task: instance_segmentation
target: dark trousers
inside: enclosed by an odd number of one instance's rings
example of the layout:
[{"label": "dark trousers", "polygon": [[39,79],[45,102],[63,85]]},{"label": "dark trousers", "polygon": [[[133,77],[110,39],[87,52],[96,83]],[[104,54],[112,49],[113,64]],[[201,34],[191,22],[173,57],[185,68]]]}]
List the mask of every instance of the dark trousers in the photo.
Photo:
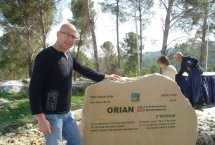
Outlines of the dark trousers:
[{"label": "dark trousers", "polygon": [[192,105],[197,105],[202,104],[200,103],[204,100],[201,100],[201,93],[202,95],[201,90],[202,80],[201,76],[202,72],[198,69],[193,69],[189,75],[188,77],[189,79],[191,90],[191,98],[192,102],[191,100]]}]

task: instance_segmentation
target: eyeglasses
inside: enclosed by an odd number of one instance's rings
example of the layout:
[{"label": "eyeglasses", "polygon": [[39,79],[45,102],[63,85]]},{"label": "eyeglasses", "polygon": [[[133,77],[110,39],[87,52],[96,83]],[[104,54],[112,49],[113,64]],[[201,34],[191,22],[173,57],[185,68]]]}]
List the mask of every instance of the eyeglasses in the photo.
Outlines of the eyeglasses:
[{"label": "eyeglasses", "polygon": [[74,39],[78,39],[77,36],[76,36],[72,34],[66,33],[68,32],[61,31],[60,32],[68,37],[72,37]]}]

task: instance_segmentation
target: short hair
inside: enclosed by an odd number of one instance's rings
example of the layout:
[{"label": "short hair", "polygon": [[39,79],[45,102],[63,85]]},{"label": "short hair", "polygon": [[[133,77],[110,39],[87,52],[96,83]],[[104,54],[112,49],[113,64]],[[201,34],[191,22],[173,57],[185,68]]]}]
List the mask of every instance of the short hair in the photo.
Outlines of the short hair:
[{"label": "short hair", "polygon": [[162,56],[158,58],[157,63],[166,64],[164,65],[169,65],[170,64],[169,61],[168,57],[164,56]]}]

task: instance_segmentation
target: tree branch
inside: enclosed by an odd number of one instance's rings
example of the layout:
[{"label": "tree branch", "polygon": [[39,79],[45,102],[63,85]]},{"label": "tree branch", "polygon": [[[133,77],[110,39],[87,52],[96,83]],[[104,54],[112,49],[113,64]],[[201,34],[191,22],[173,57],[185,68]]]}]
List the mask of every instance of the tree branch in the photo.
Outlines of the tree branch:
[{"label": "tree branch", "polygon": [[176,19],[181,18],[179,17],[183,16],[184,12],[180,12],[182,13],[179,13],[170,19],[170,21],[174,21]]},{"label": "tree branch", "polygon": [[163,0],[160,0],[163,5],[167,11],[168,8],[166,4]]},{"label": "tree branch", "polygon": [[179,39],[182,40],[182,38],[186,39],[184,38],[188,36],[183,35],[185,36],[181,36],[174,39],[170,41],[167,45],[167,47],[174,42]]}]

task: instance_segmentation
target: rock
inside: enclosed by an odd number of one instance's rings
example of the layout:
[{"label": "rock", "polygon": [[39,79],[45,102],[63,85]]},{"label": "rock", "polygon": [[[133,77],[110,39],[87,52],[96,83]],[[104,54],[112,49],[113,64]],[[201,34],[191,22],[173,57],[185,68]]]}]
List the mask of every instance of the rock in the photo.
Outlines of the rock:
[{"label": "rock", "polygon": [[[34,124],[29,123],[24,126],[23,126],[11,133],[3,134],[0,131],[0,145],[44,145],[44,139],[43,135],[37,128]],[[215,107],[211,107],[209,108],[205,108],[201,110],[196,110],[196,112],[198,119],[198,137],[197,144],[195,145],[215,145]],[[82,118],[81,117],[82,109],[77,109],[79,110],[72,111],[72,113],[74,117],[75,120],[79,120],[78,123],[79,123]]]},{"label": "rock", "polygon": [[72,115],[73,117],[76,121],[80,121],[82,116],[82,109],[80,109],[72,111]]},{"label": "rock", "polygon": [[33,126],[34,125],[30,123],[26,125],[26,129],[31,129]]},{"label": "rock", "polygon": [[72,89],[73,95],[76,95],[77,93],[77,95],[84,92],[86,88],[87,87],[92,84],[94,84],[94,82],[87,80],[83,80],[81,81],[74,81],[72,85]]},{"label": "rock", "polygon": [[[28,93],[28,85],[30,81],[31,80],[28,79],[24,80],[11,80],[3,82],[0,83],[0,92],[3,91],[1,92],[13,93],[17,93],[21,92]],[[90,84],[94,84],[94,82],[87,80],[82,80],[80,81],[74,81],[72,87],[72,91],[74,95],[77,94],[83,93],[87,86],[92,85]]]},{"label": "rock", "polygon": [[83,132],[84,137],[83,137],[85,145],[140,145],[195,145],[197,137],[197,119],[196,114],[190,104],[188,104],[177,85],[175,82],[162,76],[157,74],[149,75],[137,80],[121,82],[114,82],[109,80],[105,80],[87,88],[86,93],[86,97],[83,114],[82,125],[84,129]]},{"label": "rock", "polygon": [[28,86],[29,85],[27,85],[21,81],[17,80],[9,80],[11,81],[6,81],[0,84],[0,92],[3,91],[3,92],[12,93],[26,92],[27,94]]},{"label": "rock", "polygon": [[6,136],[11,137],[15,136],[16,134],[12,132],[13,133],[7,133]]},{"label": "rock", "polygon": [[202,110],[196,110],[196,112],[198,119],[198,136],[197,145],[215,145],[215,107],[211,107],[207,108],[203,108]]}]

